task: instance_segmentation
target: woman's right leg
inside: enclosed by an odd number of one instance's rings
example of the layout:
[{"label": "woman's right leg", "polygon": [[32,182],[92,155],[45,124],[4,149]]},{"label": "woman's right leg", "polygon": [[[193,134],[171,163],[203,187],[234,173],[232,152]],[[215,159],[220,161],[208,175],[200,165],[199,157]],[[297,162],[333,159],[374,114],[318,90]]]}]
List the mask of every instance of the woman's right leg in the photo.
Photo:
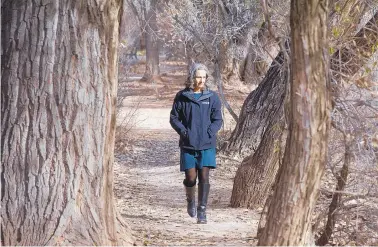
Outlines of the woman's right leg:
[{"label": "woman's right leg", "polygon": [[196,168],[185,169],[185,178],[183,182],[184,185],[186,190],[187,204],[187,210],[188,214],[192,217],[194,217],[196,216],[196,212],[195,193],[196,188],[195,186],[196,184],[197,172]]}]

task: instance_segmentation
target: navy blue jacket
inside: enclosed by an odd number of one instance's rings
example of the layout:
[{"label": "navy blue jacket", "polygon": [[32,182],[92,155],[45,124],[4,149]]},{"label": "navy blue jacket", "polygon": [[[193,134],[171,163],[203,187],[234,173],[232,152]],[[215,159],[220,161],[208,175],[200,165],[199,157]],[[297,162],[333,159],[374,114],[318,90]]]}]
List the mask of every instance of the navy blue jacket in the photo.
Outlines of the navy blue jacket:
[{"label": "navy blue jacket", "polygon": [[175,97],[170,115],[170,123],[173,128],[180,136],[179,146],[183,148],[194,150],[202,150],[216,147],[216,134],[220,129],[223,122],[221,108],[221,102],[218,96],[214,91],[208,90],[204,90],[203,93],[198,100],[196,100],[192,89],[187,88],[178,92]]}]

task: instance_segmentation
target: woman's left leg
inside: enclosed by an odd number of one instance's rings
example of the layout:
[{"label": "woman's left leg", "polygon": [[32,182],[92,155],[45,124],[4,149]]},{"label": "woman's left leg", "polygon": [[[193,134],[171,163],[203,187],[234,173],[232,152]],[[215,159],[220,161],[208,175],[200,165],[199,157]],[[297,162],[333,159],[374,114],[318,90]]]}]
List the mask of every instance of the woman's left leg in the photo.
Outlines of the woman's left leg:
[{"label": "woman's left leg", "polygon": [[198,179],[200,184],[209,184],[209,174],[210,168],[205,166],[203,167],[201,168],[203,169],[199,169],[198,172]]},{"label": "woman's left leg", "polygon": [[197,223],[200,224],[206,224],[207,222],[206,213],[206,209],[209,192],[210,187],[209,178],[209,174],[210,168],[208,167],[202,167],[202,169],[199,169],[198,172],[199,183],[198,186],[198,197],[197,218]]}]

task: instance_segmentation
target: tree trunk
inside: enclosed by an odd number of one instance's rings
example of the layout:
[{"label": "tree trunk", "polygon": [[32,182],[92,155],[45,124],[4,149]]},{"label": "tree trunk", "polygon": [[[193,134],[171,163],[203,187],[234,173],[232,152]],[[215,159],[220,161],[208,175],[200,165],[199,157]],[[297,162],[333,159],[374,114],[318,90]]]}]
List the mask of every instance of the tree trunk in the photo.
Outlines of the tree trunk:
[{"label": "tree trunk", "polygon": [[219,60],[220,62],[221,73],[225,80],[227,82],[231,80],[239,80],[240,76],[239,73],[240,69],[240,65],[238,61],[237,54],[236,50],[240,49],[238,44],[234,43],[233,44],[231,40],[227,42],[225,41],[220,44]]},{"label": "tree trunk", "polygon": [[326,225],[323,232],[319,238],[316,242],[316,246],[323,246],[327,244],[333,233],[336,221],[336,215],[338,208],[339,210],[342,194],[337,192],[344,191],[346,185],[349,172],[349,169],[352,159],[351,142],[349,137],[345,135],[345,145],[344,162],[339,174],[337,176],[337,181],[336,192],[332,195],[332,199],[331,203],[329,207],[328,218]]},{"label": "tree trunk", "polygon": [[1,244],[6,245],[113,245],[131,244],[130,238],[127,243],[118,241],[116,218],[113,197],[113,159],[117,81],[117,55],[119,24],[122,1],[116,0],[103,1],[99,4],[91,1],[64,1],[52,0],[44,4],[35,1],[7,0],[2,2],[2,21],[1,138],[1,183],[2,187],[1,200]]},{"label": "tree trunk", "polygon": [[252,156],[257,149],[261,141],[261,139],[268,125],[273,122],[276,116],[277,106],[281,106],[285,95],[286,77],[285,78],[286,73],[283,68],[283,54],[281,51],[272,64],[265,77],[258,87],[247,98],[244,102],[237,124],[228,142],[223,146],[221,151],[226,155],[241,159],[243,159],[248,156]]},{"label": "tree trunk", "polygon": [[327,149],[327,142],[329,123],[329,105],[327,95],[327,88],[329,64],[327,45],[327,20],[328,2],[316,0],[307,1],[303,0],[291,0],[291,37],[292,43],[291,47],[292,55],[290,83],[291,83],[291,103],[289,129],[289,133],[279,179],[272,198],[268,213],[266,225],[257,245],[304,245],[309,244],[311,229],[311,218],[318,194],[318,190],[325,166]]},{"label": "tree trunk", "polygon": [[232,76],[234,71],[233,70],[232,57],[231,50],[229,42],[224,41],[220,43],[219,48],[219,64],[221,73],[226,80],[227,80]]},{"label": "tree trunk", "polygon": [[151,81],[160,74],[159,67],[159,48],[157,35],[158,28],[157,24],[156,15],[157,7],[156,9],[157,0],[150,0],[150,5],[147,12],[146,17],[146,30],[145,34],[146,50],[146,70],[144,75],[143,80]]},{"label": "tree trunk", "polygon": [[263,122],[263,125],[268,127],[259,129],[260,133],[250,136],[256,138],[263,134],[261,144],[260,140],[256,141],[259,145],[257,151],[244,159],[235,176],[231,201],[231,207],[243,207],[252,208],[264,205],[266,197],[273,183],[278,167],[277,162],[282,156],[281,148],[282,142],[282,135],[285,134],[284,130],[285,122],[283,116],[283,108],[287,84],[287,69],[283,64],[283,53],[281,52],[275,61],[276,65],[270,68],[264,80],[259,86],[254,97],[257,100],[252,100],[253,104],[251,108],[261,111],[261,118],[268,122]]},{"label": "tree trunk", "polygon": [[[264,135],[263,139],[259,148],[255,154],[244,159],[236,174],[234,181],[231,199],[231,207],[239,207],[254,208],[263,206],[267,195],[268,195],[275,178],[278,168],[275,162],[281,158],[281,135],[283,134],[284,122],[282,118],[274,127],[270,125]],[[284,114],[277,113],[278,117]],[[282,107],[278,110],[281,111]]]},{"label": "tree trunk", "polygon": [[243,66],[241,66],[241,72],[240,70],[241,80],[247,84],[258,85],[266,73],[273,59],[272,58],[276,57],[279,52],[279,47],[269,33],[266,22],[264,22],[256,36],[252,40],[258,44],[249,44],[247,56],[245,57]]}]

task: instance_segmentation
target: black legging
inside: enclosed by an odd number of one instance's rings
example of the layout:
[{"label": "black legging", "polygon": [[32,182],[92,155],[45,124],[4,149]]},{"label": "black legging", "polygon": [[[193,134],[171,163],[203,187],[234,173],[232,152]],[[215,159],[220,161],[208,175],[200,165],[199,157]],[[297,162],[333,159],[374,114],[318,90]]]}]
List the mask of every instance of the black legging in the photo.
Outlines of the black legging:
[{"label": "black legging", "polygon": [[[195,168],[192,168],[185,170],[185,176],[184,185],[188,187],[192,187],[196,185],[197,171],[197,169]],[[208,167],[203,167],[202,169],[198,169],[198,173],[199,183],[204,184],[208,184],[209,182],[209,172],[210,168]]]}]

